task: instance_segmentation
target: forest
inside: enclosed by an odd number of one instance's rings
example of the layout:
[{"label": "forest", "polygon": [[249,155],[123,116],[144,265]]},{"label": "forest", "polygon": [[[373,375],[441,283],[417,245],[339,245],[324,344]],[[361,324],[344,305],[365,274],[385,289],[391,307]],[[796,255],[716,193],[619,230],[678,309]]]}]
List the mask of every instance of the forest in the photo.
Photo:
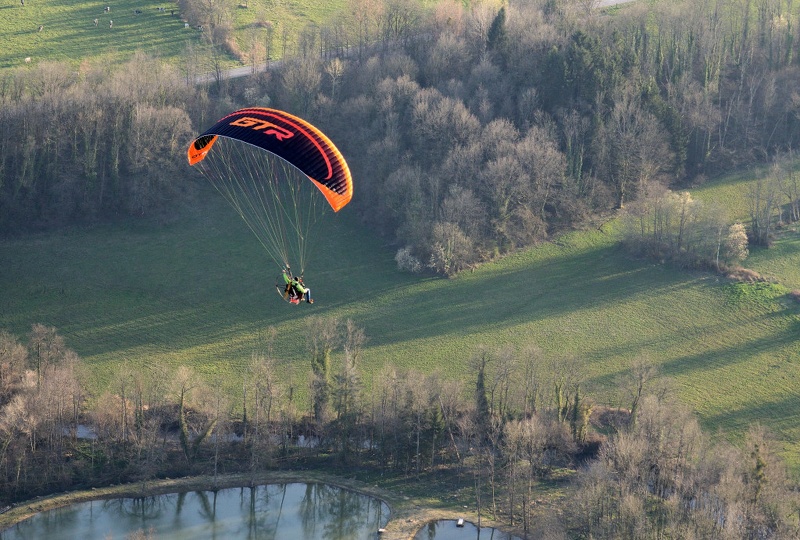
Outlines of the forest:
[{"label": "forest", "polygon": [[[250,367],[242,378],[241,402],[185,366],[170,374],[157,366],[142,370],[119,370],[107,392],[91,397],[81,383],[81,361],[54,328],[35,324],[24,342],[6,332],[0,333],[0,375],[2,500],[7,503],[69,488],[200,474],[213,475],[330,463],[346,467],[373,468],[415,479],[449,470],[474,485],[476,509],[538,538],[638,538],[662,535],[689,538],[789,538],[798,533],[798,497],[772,442],[765,430],[754,425],[741,446],[711,441],[688,410],[670,399],[666,383],[645,359],[635,359],[619,389],[629,397],[630,409],[602,409],[581,393],[580,384],[569,371],[543,357],[534,346],[522,351],[479,349],[469,361],[470,375],[461,380],[443,380],[438,373],[402,372],[385,365],[378,387],[365,393],[358,362],[366,335],[352,321],[312,318],[307,325],[319,329],[308,340],[310,403],[298,403],[276,373],[270,346],[278,336],[267,330],[263,350],[254,351]],[[537,512],[541,482],[554,481],[571,469],[564,503],[548,505],[549,519]],[[332,361],[333,352],[340,352],[341,361]]]},{"label": "forest", "polygon": [[[193,14],[193,23],[209,27],[205,51],[187,50],[187,68],[173,67],[141,53],[122,66],[43,63],[0,73],[0,233],[9,234],[140,218],[167,223],[192,202],[197,179],[185,161],[187,142],[222,115],[243,105],[274,106],[312,120],[335,140],[351,166],[356,187],[352,208],[369,228],[392,244],[400,269],[449,275],[623,211],[631,249],[693,267],[734,265],[746,256],[748,243],[768,245],[774,226],[800,218],[800,197],[793,156],[800,112],[797,7],[779,0],[640,2],[607,12],[594,10],[591,2],[516,1],[504,6],[443,1],[428,9],[408,1],[353,0],[351,12],[327,26],[307,28],[286,61],[242,79],[226,79],[213,59],[233,53],[255,66],[281,45],[281,37],[266,26],[247,50],[231,44],[224,10]],[[187,366],[168,374],[156,366],[120,371],[102,394],[94,395],[84,386],[81,361],[54,328],[36,323],[25,337],[0,332],[0,496],[5,504],[68,488],[202,473],[211,474],[296,466],[323,459],[419,478],[449,470],[473,487],[479,510],[539,538],[789,538],[798,536],[800,502],[767,432],[756,425],[738,446],[704,434],[691,413],[671,398],[666,383],[645,359],[634,360],[619,390],[629,398],[625,409],[607,409],[584,395],[571,367],[545,357],[537,350],[476,349],[463,381],[386,366],[377,386],[366,392],[358,364],[366,334],[351,321],[312,318],[307,344],[309,401],[300,403],[274,373],[270,331],[236,387],[205,380]],[[770,176],[751,195],[751,220],[745,226],[730,222],[721,210],[701,205],[680,191],[725,172],[759,164],[770,165]],[[542,481],[567,486],[565,500],[544,518],[536,500]],[[198,71],[215,71],[217,78],[209,85],[195,85]],[[316,441],[309,447],[298,444],[299,435]]]},{"label": "forest", "polygon": [[[793,169],[799,115],[797,35],[792,4],[767,0],[635,3],[607,14],[583,2],[524,1],[505,7],[444,1],[424,10],[416,2],[353,0],[351,12],[325,26],[307,28],[287,61],[243,80],[225,80],[217,60],[230,50],[255,66],[284,41],[268,24],[247,51],[232,44],[224,6],[188,15],[209,27],[206,50],[188,50],[185,70],[139,54],[124,66],[84,65],[76,72],[61,64],[46,63],[0,73],[0,231],[12,232],[147,215],[167,220],[181,202],[189,201],[193,177],[182,156],[190,137],[236,106],[257,105],[287,109],[321,126],[340,145],[356,177],[355,208],[367,225],[396,245],[399,266],[412,271],[430,270],[448,275],[621,209],[673,208],[657,202],[666,189],[676,192],[729,170],[774,162],[775,174],[753,198],[749,241],[768,246],[774,224],[799,219],[800,186]],[[650,249],[696,266],[720,262],[719,230],[733,225],[718,213],[703,217],[689,236],[708,241],[690,245],[641,232]],[[214,71],[217,81],[206,88],[191,83],[200,71]]]},{"label": "forest", "polygon": [[[604,408],[582,393],[578,370],[546,357],[533,345],[523,350],[480,348],[469,361],[470,373],[458,380],[385,365],[376,387],[366,392],[359,361],[367,335],[350,320],[311,317],[307,334],[309,403],[297,402],[295,391],[277,376],[272,348],[278,337],[272,328],[265,332],[262,349],[253,352],[248,370],[234,384],[204,380],[187,365],[170,373],[156,364],[144,369],[120,369],[105,392],[92,396],[82,382],[82,362],[54,328],[36,323],[24,339],[0,331],[0,495],[4,504],[66,489],[202,474],[251,473],[277,468],[340,467],[350,471],[370,469],[426,483],[439,476],[474,493],[476,510],[536,538],[794,538],[798,533],[800,500],[768,432],[754,425],[740,446],[713,440],[703,433],[691,412],[670,397],[668,383],[645,358],[636,358],[618,385],[629,406],[621,409]],[[541,489],[550,482],[567,490],[559,500],[543,502]]]}]

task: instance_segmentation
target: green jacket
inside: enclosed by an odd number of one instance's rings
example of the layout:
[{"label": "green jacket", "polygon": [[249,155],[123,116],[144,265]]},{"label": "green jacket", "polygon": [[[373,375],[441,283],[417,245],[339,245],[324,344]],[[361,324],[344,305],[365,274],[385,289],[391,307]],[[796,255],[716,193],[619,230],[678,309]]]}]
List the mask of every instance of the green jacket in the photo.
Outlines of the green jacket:
[{"label": "green jacket", "polygon": [[292,285],[302,296],[306,293],[308,289],[303,286],[303,284],[296,280],[292,280]]},{"label": "green jacket", "polygon": [[286,284],[291,285],[301,295],[305,294],[307,290],[298,280],[292,278],[283,270],[282,276]]}]

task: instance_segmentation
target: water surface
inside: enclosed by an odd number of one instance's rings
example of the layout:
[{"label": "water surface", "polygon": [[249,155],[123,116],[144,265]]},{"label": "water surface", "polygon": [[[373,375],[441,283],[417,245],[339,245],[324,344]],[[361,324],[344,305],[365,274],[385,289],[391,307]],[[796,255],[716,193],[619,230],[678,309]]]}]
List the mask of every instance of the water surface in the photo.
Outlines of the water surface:
[{"label": "water surface", "polygon": [[458,527],[456,520],[440,520],[426,525],[415,535],[414,540],[522,540],[518,537],[491,527],[481,527],[480,529],[474,524],[466,521],[462,527]]},{"label": "water surface", "polygon": [[0,540],[73,540],[77,538],[123,540],[132,533],[143,531],[160,540],[231,539],[303,539],[342,540],[375,539],[378,528],[385,526],[389,516],[388,505],[376,499],[333,486],[322,484],[289,483],[259,486],[252,488],[230,488],[217,491],[200,491],[139,498],[126,498],[85,502],[41,513],[0,533]]}]

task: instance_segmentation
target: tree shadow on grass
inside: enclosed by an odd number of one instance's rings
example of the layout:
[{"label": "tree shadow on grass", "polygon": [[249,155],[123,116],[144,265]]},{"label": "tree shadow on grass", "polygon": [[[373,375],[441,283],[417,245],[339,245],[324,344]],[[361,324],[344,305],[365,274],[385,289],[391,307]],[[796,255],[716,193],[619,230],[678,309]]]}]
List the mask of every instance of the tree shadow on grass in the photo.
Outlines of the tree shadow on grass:
[{"label": "tree shadow on grass", "polygon": [[759,399],[743,407],[706,416],[702,418],[702,422],[706,427],[721,429],[723,433],[742,432],[754,424],[760,424],[767,427],[777,439],[797,444],[798,433],[800,433],[800,394],[795,392],[780,399],[767,400]]},{"label": "tree shadow on grass", "polygon": [[[754,339],[745,338],[736,343],[730,343],[724,346],[694,354],[682,356],[662,364],[661,369],[665,375],[675,377],[684,377],[706,371],[711,371],[729,367],[735,364],[749,362],[755,355],[776,354],[782,350],[788,350],[796,344],[800,323],[795,321],[774,332]],[[756,317],[743,324],[758,324],[760,317]]]},{"label": "tree shadow on grass", "polygon": [[567,253],[527,265],[522,265],[499,274],[489,271],[476,275],[464,275],[452,280],[420,281],[417,291],[412,284],[399,299],[378,300],[375,311],[366,310],[360,320],[367,329],[373,328],[380,331],[367,333],[374,336],[374,343],[387,345],[409,340],[485,331],[493,327],[502,328],[555,318],[589,309],[598,309],[605,305],[628,302],[641,294],[652,295],[680,284],[686,277],[621,257],[613,247],[602,247],[575,253]]}]

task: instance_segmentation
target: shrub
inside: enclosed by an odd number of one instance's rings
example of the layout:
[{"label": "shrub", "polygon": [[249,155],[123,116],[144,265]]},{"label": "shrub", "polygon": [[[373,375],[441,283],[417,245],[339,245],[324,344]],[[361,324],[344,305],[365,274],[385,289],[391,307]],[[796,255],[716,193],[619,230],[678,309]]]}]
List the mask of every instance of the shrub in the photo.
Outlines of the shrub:
[{"label": "shrub", "polygon": [[398,250],[395,256],[395,260],[400,271],[407,271],[413,273],[418,273],[422,271],[422,263],[413,255],[410,247],[406,246]]},{"label": "shrub", "polygon": [[764,277],[754,270],[738,267],[730,270],[727,275],[728,278],[737,281],[751,283],[766,281]]}]

